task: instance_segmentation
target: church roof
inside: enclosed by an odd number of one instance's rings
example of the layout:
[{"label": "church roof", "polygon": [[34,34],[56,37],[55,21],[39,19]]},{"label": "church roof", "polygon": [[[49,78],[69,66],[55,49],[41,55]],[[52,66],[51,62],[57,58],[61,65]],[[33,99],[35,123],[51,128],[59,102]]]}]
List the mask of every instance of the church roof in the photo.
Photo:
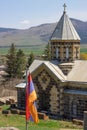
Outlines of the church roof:
[{"label": "church roof", "polygon": [[58,23],[51,37],[51,40],[80,40],[80,38],[73,25],[71,21],[66,13],[65,9],[66,5],[65,5],[63,14]]},{"label": "church roof", "polygon": [[[34,74],[36,70],[39,70],[39,67],[43,67],[44,64],[46,70],[46,67],[48,71],[49,69],[53,76],[55,75],[57,79],[61,81],[62,82],[76,82],[80,83],[87,84],[87,70],[86,72],[87,68],[87,61],[83,60],[76,60],[74,63],[74,65],[72,69],[66,77],[61,70],[58,66],[58,65],[52,62],[48,61],[46,61],[34,60],[34,61],[29,68],[29,72],[32,74],[33,72]],[[26,84],[26,82],[22,82],[24,83],[21,83],[17,85],[16,84],[16,88],[25,88]]]},{"label": "church roof", "polygon": [[81,82],[87,83],[87,70],[86,72],[87,68],[87,61],[85,60],[76,60],[72,69],[68,75],[67,77],[67,81]]},{"label": "church roof", "polygon": [[66,80],[66,77],[58,66],[58,65],[51,63],[53,62],[47,61],[34,60],[34,61],[30,67],[29,69],[30,73],[34,73],[35,70],[39,68],[39,67],[43,65],[54,74],[57,78],[63,82]]},{"label": "church roof", "polygon": [[75,61],[72,69],[67,76],[64,75],[62,71],[58,66],[58,64],[52,63],[54,62],[46,61],[34,60],[34,61],[30,67],[29,70],[32,74],[33,72],[34,74],[35,70],[39,69],[40,66],[45,65],[45,69],[46,68],[52,72],[53,74],[54,75],[60,80],[63,82],[73,81],[74,82],[82,82],[87,83],[87,71],[86,73],[87,65],[87,61],[83,60],[77,60]]}]

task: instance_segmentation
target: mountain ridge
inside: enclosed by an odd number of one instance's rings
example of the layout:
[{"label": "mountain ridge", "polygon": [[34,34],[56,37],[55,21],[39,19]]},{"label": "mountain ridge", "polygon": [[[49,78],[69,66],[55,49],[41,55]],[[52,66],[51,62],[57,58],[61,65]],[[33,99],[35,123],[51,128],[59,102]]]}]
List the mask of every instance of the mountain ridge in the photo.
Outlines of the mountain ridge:
[{"label": "mountain ridge", "polygon": [[[23,45],[27,46],[25,45],[39,45],[48,43],[49,39],[52,34],[52,33],[56,26],[57,22],[55,23],[45,23],[37,26],[31,27],[28,29],[23,29],[25,30],[21,29],[7,28],[0,28],[0,46],[8,46],[12,44],[10,43],[14,43],[14,44],[19,46]],[[77,19],[71,18],[71,20],[76,30],[81,38],[81,44],[87,44],[87,22],[82,21]]]}]

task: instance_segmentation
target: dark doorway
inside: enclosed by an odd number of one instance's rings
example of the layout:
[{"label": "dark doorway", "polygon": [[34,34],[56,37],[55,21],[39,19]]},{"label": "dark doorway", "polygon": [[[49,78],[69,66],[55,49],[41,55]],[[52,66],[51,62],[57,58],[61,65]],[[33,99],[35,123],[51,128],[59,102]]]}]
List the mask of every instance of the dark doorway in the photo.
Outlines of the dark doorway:
[{"label": "dark doorway", "polygon": [[47,95],[49,95],[46,91],[42,91],[41,96],[40,94],[40,98],[39,107],[41,111],[48,111],[49,109],[49,96]]}]

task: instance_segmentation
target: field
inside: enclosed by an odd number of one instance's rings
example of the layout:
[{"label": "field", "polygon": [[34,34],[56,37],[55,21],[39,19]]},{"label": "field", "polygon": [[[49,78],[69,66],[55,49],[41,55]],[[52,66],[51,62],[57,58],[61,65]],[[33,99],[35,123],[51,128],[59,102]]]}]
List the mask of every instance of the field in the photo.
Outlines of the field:
[{"label": "field", "polygon": [[[73,122],[58,120],[50,120],[50,119],[46,121],[42,120],[39,120],[41,121],[37,124],[36,124],[32,122],[28,122],[28,129],[31,130],[60,130],[62,128],[66,128],[66,130],[68,129],[77,130],[82,130],[82,126],[77,126],[72,123]],[[10,115],[8,116],[0,114],[0,127],[15,127],[20,129],[21,130],[25,130],[26,123],[25,120],[25,116],[17,115]]]},{"label": "field", "polygon": [[[26,55],[30,54],[32,52],[36,55],[42,55],[45,47],[46,45],[47,44],[43,44],[39,45],[27,46],[25,46],[15,47],[18,49],[22,49]],[[7,54],[10,47],[1,47],[0,50],[0,55],[6,55]],[[81,45],[80,53],[81,52],[82,53],[86,53],[87,55],[87,45],[85,44]]]},{"label": "field", "polygon": [[81,44],[80,52],[83,53],[87,54],[87,44]]},{"label": "field", "polygon": [[[29,121],[28,124],[28,129],[31,130],[61,130],[59,129],[63,130],[61,129],[65,130],[63,129],[68,130],[68,129],[75,130],[83,130],[82,128],[84,127],[77,125],[76,125],[69,121],[57,120],[47,119],[49,120],[40,120],[38,124],[36,124],[33,122]],[[21,130],[25,130],[26,126],[25,116],[23,115],[19,115],[15,114],[5,115],[0,112],[0,127],[15,127],[20,129]],[[9,105],[4,105],[0,108],[2,108],[2,110],[7,110],[9,107]]]},{"label": "field", "polygon": [[[16,47],[17,51],[19,49],[23,50],[23,52],[27,55],[31,53],[32,52],[36,55],[41,55],[43,52],[46,45],[42,44],[43,45],[37,45],[31,46],[27,46],[23,47],[25,46]],[[1,47],[0,50],[0,55],[6,55],[8,52],[10,48],[11,47]]]},{"label": "field", "polygon": [[[33,122],[29,121],[28,124],[28,129],[31,130],[61,130],[59,129],[63,130],[61,129],[65,130],[63,129],[68,130],[68,129],[75,130],[83,130],[82,128],[84,127],[77,125],[76,125],[69,121],[57,120],[47,119],[49,120],[40,120],[38,124],[36,124]],[[25,116],[23,115],[19,115],[15,114],[5,115],[0,112],[0,127],[15,127],[20,129],[21,130],[25,130],[26,126]],[[9,107],[9,105],[4,105],[0,108],[2,108],[2,110],[7,110]]]},{"label": "field", "polygon": [[[24,46],[16,47],[17,51],[19,49],[23,50],[23,51],[27,57],[28,57],[31,52],[33,52],[34,55],[38,55],[41,56],[43,54],[46,44],[42,44],[40,45],[26,46]],[[10,48],[11,47],[1,47],[0,50],[0,64],[3,64],[6,60],[5,55],[9,53],[8,52]],[[81,47],[80,51],[82,55],[81,54],[81,58],[84,57],[85,57],[86,61],[87,59],[87,45],[86,44],[82,44],[84,45],[81,45]],[[85,54],[85,55],[84,56],[84,54]]]},{"label": "field", "polygon": [[80,52],[83,53],[87,54],[87,48],[81,48]]}]

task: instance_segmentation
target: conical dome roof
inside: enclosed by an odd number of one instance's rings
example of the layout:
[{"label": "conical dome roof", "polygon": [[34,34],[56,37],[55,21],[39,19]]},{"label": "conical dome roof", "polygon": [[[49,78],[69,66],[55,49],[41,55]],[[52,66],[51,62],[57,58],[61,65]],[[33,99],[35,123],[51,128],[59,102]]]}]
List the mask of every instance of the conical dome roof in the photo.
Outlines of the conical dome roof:
[{"label": "conical dome roof", "polygon": [[80,40],[80,38],[73,25],[71,21],[66,13],[65,9],[64,7],[64,11],[63,14],[58,23],[51,37],[51,40]]}]

